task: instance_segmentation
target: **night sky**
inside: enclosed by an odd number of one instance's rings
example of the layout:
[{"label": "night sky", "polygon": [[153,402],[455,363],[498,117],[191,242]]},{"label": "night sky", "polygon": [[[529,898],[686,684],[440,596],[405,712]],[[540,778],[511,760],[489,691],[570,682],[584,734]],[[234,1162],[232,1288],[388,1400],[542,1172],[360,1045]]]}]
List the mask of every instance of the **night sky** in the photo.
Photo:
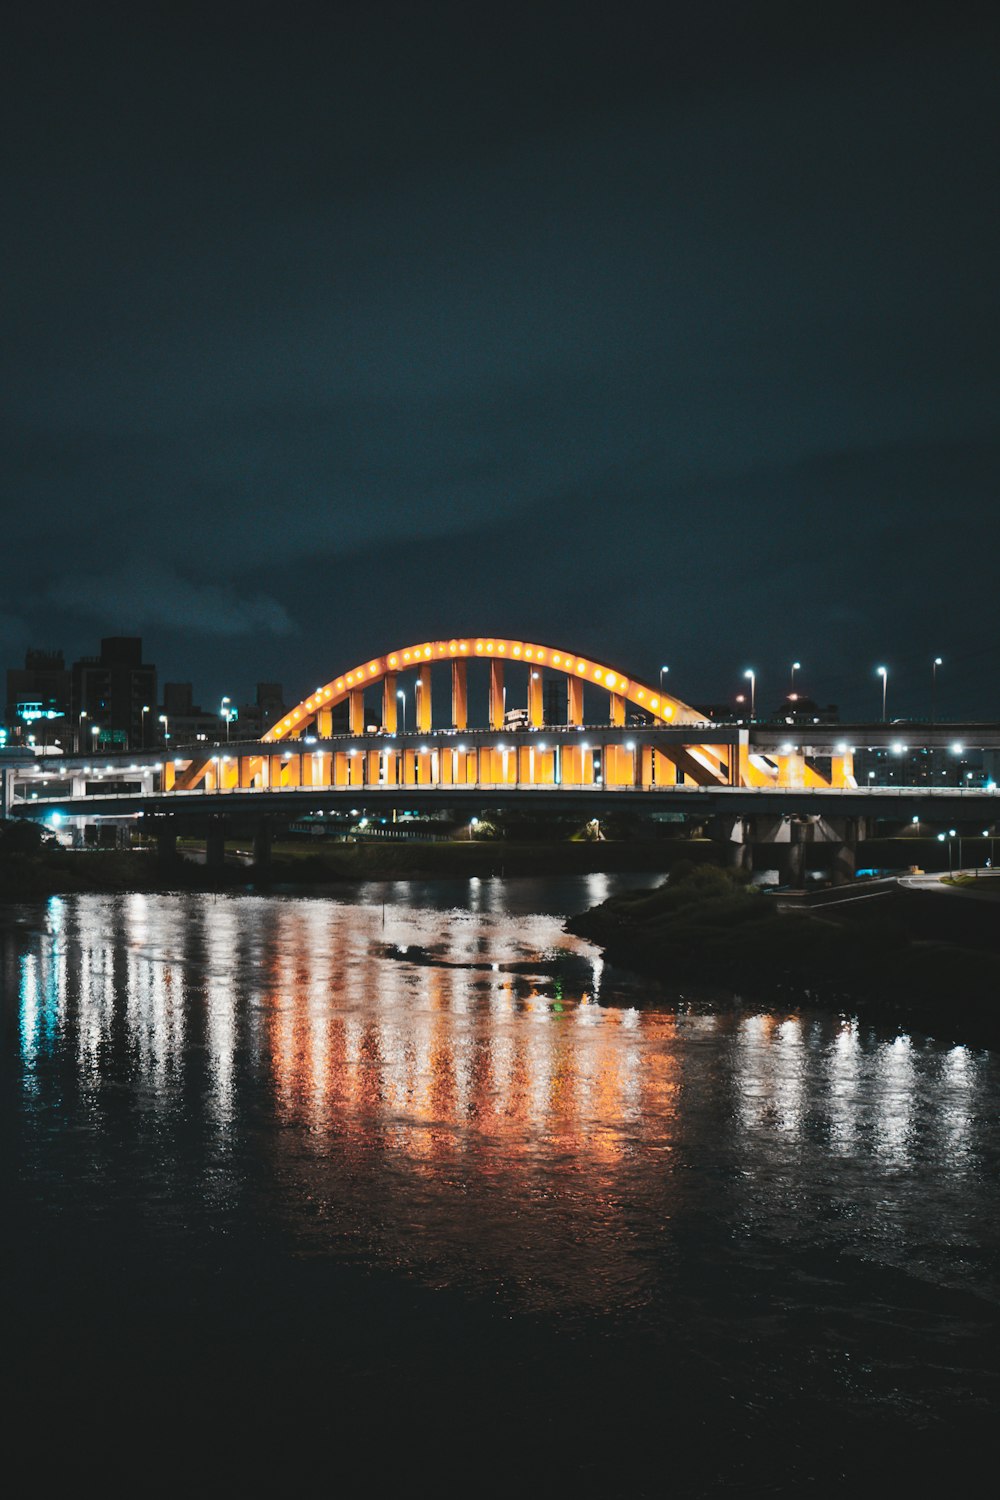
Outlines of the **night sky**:
[{"label": "night sky", "polygon": [[802,688],[852,714],[879,715],[878,663],[890,666],[890,716],[928,712],[931,657],[941,654],[940,712],[1000,717],[998,430],[997,8],[950,4],[487,4],[99,4],[30,0],[3,19],[3,523],[0,547],[0,665],[16,664],[29,644],[92,652],[103,634],[140,632],[162,679],[191,679],[204,703],[276,677],[292,699],[367,655],[436,635],[504,633],[571,647],[651,678],[667,662],[672,690],[690,702],[725,700],[756,667],[760,708],[777,703],[797,658]]}]

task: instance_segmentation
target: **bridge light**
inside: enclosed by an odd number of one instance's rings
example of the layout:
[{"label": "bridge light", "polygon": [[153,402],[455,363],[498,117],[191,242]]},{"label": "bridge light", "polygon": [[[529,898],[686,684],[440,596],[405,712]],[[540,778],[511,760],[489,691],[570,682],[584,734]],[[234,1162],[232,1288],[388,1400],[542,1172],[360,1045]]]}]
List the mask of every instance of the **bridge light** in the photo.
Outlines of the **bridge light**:
[{"label": "bridge light", "polygon": [[950,746],[952,753],[957,754],[961,754],[963,751],[963,745],[959,742],[955,742]]}]

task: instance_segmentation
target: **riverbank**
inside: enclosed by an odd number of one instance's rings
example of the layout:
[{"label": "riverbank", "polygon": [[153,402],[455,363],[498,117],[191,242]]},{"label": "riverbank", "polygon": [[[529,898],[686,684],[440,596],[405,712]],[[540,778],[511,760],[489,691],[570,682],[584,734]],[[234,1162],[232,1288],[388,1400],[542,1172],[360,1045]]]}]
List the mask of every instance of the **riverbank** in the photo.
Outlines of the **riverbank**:
[{"label": "riverbank", "polygon": [[996,924],[989,910],[928,896],[898,892],[866,902],[846,903],[834,909],[781,911],[775,902],[721,868],[677,865],[665,884],[653,891],[626,892],[568,920],[567,930],[600,944],[609,960],[669,982],[706,982],[733,990],[736,995],[785,1011],[804,1003],[829,1006],[945,1039],[990,1047],[1000,1046],[1000,957]]},{"label": "riverbank", "polygon": [[180,855],[166,866],[159,861],[154,845],[130,850],[69,851],[59,848],[0,854],[0,899],[9,900],[92,891],[246,890],[307,889],[337,883],[380,880],[481,878],[639,872],[666,873],[677,860],[709,860],[715,851],[710,841],[570,841],[527,843],[464,840],[433,843],[331,843],[318,852],[307,844],[276,849],[267,867],[257,869],[233,849],[222,865],[214,868]]}]

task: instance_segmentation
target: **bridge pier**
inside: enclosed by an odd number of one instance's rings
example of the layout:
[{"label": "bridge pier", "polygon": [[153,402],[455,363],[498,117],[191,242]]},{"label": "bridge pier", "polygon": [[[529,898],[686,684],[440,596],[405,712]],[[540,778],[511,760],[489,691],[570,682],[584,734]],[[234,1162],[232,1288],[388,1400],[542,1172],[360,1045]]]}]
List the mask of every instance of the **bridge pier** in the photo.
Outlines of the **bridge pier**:
[{"label": "bridge pier", "polygon": [[220,868],[224,865],[225,849],[225,821],[223,817],[217,816],[210,819],[206,834],[206,867],[214,869]]},{"label": "bridge pier", "polygon": [[817,828],[824,840],[831,844],[831,878],[834,886],[848,884],[855,878],[858,840],[866,835],[866,820],[861,818],[824,818],[817,819]]},{"label": "bridge pier", "polygon": [[750,874],[753,867],[752,849],[749,820],[742,816],[734,819],[728,835],[728,866],[735,871],[743,870]]},{"label": "bridge pier", "polygon": [[806,855],[806,845],[811,842],[812,824],[793,818],[788,825],[788,842],[782,844],[779,862],[779,876],[781,884],[797,891],[805,888]]}]

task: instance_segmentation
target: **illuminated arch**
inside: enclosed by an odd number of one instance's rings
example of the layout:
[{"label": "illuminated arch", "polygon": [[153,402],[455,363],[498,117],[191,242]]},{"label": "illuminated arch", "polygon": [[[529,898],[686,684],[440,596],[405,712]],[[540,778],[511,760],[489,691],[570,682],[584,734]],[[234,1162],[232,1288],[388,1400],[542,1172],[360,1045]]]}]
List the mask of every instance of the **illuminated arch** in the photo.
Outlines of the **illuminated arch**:
[{"label": "illuminated arch", "polygon": [[543,667],[586,682],[626,700],[668,725],[703,723],[703,715],[681,701],[581,653],[498,636],[457,638],[424,642],[368,659],[326,683],[280,718],[263,736],[264,741],[274,742],[297,736],[315,721],[321,710],[329,710],[349,699],[352,692],[380,682],[388,675],[416,669],[433,663],[460,660],[496,660]]}]

